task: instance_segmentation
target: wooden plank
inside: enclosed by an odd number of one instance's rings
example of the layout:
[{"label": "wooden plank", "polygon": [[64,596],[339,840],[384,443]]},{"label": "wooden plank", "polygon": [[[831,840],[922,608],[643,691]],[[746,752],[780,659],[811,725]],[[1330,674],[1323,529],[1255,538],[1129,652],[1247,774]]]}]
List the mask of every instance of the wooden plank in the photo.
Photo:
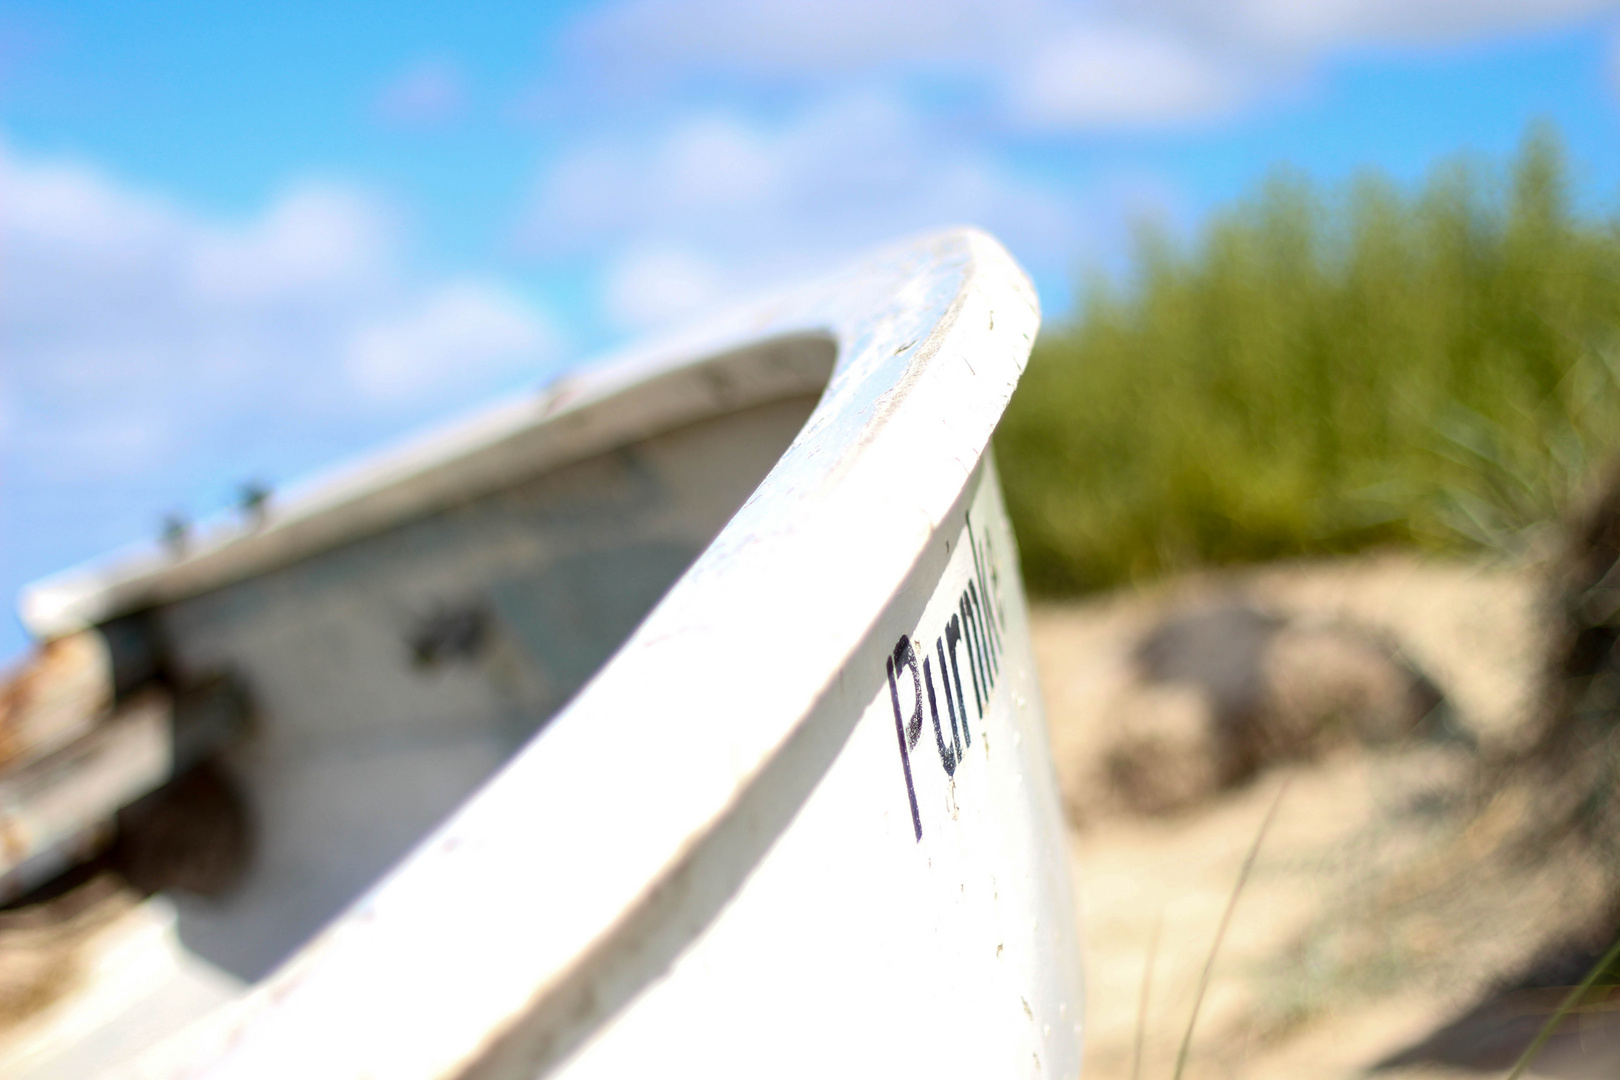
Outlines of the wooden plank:
[{"label": "wooden plank", "polygon": [[96,631],[86,631],[48,640],[0,683],[0,777],[22,767],[87,734],[111,706],[113,697],[112,665],[106,641]]}]

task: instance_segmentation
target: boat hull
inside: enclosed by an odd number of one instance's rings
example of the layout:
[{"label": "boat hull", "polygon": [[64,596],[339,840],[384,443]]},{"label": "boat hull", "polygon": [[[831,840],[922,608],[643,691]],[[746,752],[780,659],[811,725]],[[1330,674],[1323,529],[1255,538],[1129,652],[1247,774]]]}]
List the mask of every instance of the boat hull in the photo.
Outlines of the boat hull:
[{"label": "boat hull", "polygon": [[81,967],[98,973],[0,1041],[0,1063],[19,1076],[441,1078],[690,1074],[1074,1076],[1080,1067],[1082,986],[1064,829],[1032,660],[1018,563],[989,445],[1034,341],[1039,309],[1029,281],[992,238],[961,229],[887,248],[845,271],[562,380],[544,391],[278,500],[180,550],[149,550],[40,583],[23,596],[23,617],[42,640],[87,633],[106,641],[114,700],[92,734],[140,700],[172,701],[172,745],[151,780],[182,774],[117,814],[120,831],[149,800],[238,785],[259,834],[239,884],[205,900],[160,893],[86,945]]}]

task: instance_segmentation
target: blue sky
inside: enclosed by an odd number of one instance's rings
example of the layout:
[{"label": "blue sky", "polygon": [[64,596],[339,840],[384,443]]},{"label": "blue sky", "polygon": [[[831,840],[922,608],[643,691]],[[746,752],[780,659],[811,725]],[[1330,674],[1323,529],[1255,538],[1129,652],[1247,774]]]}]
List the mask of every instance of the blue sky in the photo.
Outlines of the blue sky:
[{"label": "blue sky", "polygon": [[[324,464],[540,381],[550,372],[715,304],[831,265],[873,243],[931,226],[972,221],[999,235],[1036,278],[1049,319],[1063,316],[1078,267],[1124,267],[1134,223],[1155,220],[1182,236],[1280,162],[1332,181],[1373,165],[1407,182],[1458,150],[1505,158],[1534,118],[1552,119],[1569,145],[1581,198],[1606,211],[1620,192],[1620,5],[1592,0],[1101,0],[819,0],[635,0],[526,6],[315,3],[14,4],[0,0],[0,599],[31,579],[155,533],[165,512],[201,517],[227,507],[243,480],[284,484]],[[0,619],[0,658],[25,646],[19,625]]]}]

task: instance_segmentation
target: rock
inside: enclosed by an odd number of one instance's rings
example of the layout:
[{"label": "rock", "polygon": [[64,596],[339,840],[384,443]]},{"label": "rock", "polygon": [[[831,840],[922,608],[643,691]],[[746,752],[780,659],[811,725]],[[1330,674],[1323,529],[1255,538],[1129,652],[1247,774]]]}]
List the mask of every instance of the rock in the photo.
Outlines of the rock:
[{"label": "rock", "polygon": [[1118,697],[1116,719],[1121,731],[1103,758],[1106,787],[1124,807],[1134,812],[1154,815],[1171,813],[1204,800],[1224,786],[1220,764],[1222,749],[1208,699],[1195,687],[1171,685],[1137,685]]},{"label": "rock", "polygon": [[1371,634],[1340,625],[1311,626],[1294,625],[1275,635],[1263,660],[1265,697],[1259,720],[1266,744],[1260,756],[1269,759],[1309,757],[1332,745],[1354,740],[1367,744],[1387,743],[1409,734],[1441,701],[1441,695],[1429,680],[1405,665],[1394,651]]},{"label": "rock", "polygon": [[1431,681],[1405,663],[1392,647],[1376,635],[1351,625],[1291,620],[1233,599],[1189,612],[1174,612],[1145,634],[1134,651],[1136,678],[1117,694],[1109,710],[1116,732],[1102,758],[1103,784],[1115,802],[1134,813],[1173,813],[1245,782],[1270,763],[1313,758],[1329,748],[1349,742],[1383,743],[1408,735],[1442,701]]},{"label": "rock", "polygon": [[[1193,743],[1165,751],[1165,768],[1179,767],[1173,763],[1196,751],[1207,754],[1216,790],[1242,782],[1257,770],[1268,744],[1262,729],[1268,701],[1265,662],[1274,638],[1288,625],[1285,620],[1235,599],[1188,612],[1174,613],[1145,635],[1134,652],[1140,681],[1147,686],[1179,686],[1193,690],[1204,699],[1207,730],[1200,733]],[[1138,748],[1136,755],[1140,769],[1150,767]]]}]

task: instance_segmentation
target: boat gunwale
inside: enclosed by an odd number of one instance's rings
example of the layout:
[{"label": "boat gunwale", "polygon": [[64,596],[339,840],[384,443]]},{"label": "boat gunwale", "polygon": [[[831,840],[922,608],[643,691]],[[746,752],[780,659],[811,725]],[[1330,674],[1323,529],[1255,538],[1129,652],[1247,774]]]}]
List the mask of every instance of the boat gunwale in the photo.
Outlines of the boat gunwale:
[{"label": "boat gunwale", "polygon": [[296,483],[248,517],[228,513],[200,524],[183,552],[170,552],[157,543],[136,545],[28,584],[19,595],[18,616],[35,639],[48,640],[84,630],[117,617],[221,588],[641,439],[744,408],[823,390],[831,371],[794,369],[779,362],[782,352],[835,345],[825,333],[787,333],[728,348],[724,323],[652,348],[635,348],[578,366],[547,382],[540,392],[513,397]]}]

